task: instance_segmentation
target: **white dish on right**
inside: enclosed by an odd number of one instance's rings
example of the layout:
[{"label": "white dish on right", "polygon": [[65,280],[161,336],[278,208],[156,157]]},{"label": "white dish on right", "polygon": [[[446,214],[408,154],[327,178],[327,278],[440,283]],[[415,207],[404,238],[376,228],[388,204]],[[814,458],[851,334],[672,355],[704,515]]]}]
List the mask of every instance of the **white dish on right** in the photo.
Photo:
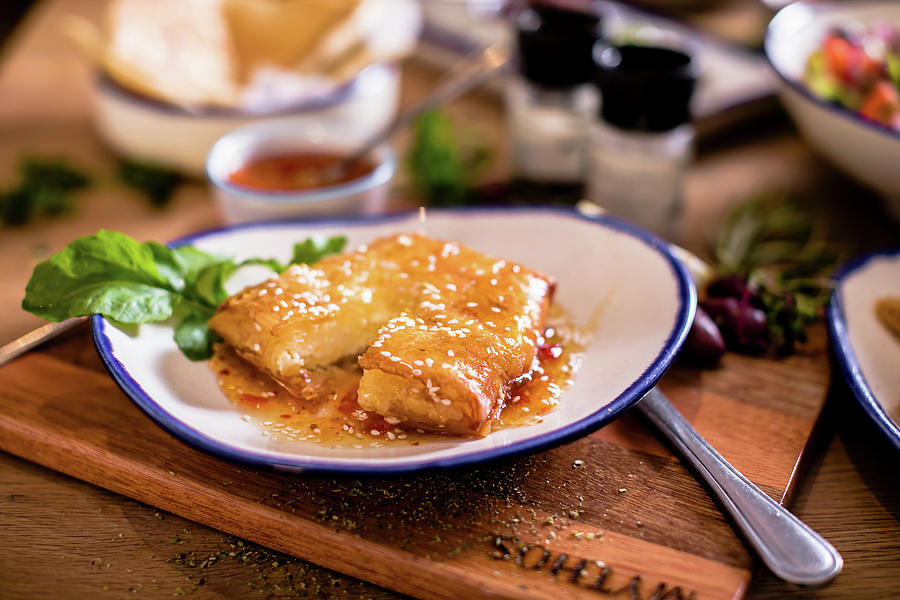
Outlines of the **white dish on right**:
[{"label": "white dish on right", "polygon": [[900,349],[900,343],[876,317],[874,303],[886,296],[900,297],[900,249],[869,254],[847,263],[835,274],[835,284],[827,314],[829,330],[837,359],[849,386],[867,414],[896,448],[900,450]]},{"label": "white dish on right", "polygon": [[769,24],[765,41],[766,56],[780,79],[779,96],[803,136],[812,147],[832,164],[882,195],[887,209],[900,221],[900,132],[867,120],[849,109],[819,98],[809,89],[803,77],[809,55],[819,47],[829,29],[854,23],[869,25],[879,22],[891,22],[900,28],[900,1],[882,0],[827,4],[796,2],[779,11]]}]

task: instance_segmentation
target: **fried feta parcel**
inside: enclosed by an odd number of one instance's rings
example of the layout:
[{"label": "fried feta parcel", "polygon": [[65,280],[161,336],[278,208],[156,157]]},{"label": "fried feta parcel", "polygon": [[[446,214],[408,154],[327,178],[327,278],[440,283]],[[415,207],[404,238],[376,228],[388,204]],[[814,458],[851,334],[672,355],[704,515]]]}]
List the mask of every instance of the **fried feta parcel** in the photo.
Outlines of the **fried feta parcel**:
[{"label": "fried feta parcel", "polygon": [[294,265],[278,277],[246,289],[225,301],[209,324],[241,357],[272,376],[292,394],[301,397],[312,376],[349,357],[358,360],[363,372],[356,397],[361,408],[427,431],[474,435],[489,434],[492,419],[503,407],[512,388],[531,373],[553,290],[552,280],[520,265],[493,258],[453,242],[445,242],[412,233],[383,238],[352,252],[327,257],[312,265]]}]

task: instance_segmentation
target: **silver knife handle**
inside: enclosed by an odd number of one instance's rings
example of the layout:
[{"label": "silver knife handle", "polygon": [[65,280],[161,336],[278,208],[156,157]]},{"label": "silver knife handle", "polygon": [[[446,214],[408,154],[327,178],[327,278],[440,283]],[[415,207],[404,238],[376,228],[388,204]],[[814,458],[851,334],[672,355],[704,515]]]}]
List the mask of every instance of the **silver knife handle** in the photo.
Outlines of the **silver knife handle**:
[{"label": "silver knife handle", "polygon": [[29,332],[4,346],[0,347],[0,366],[27,352],[36,347],[68,330],[86,320],[89,317],[76,317],[65,321],[48,323],[36,329]]},{"label": "silver knife handle", "polygon": [[643,413],[677,448],[705,482],[767,567],[777,576],[788,582],[805,585],[817,585],[826,583],[840,573],[843,564],[842,557],[831,544],[753,484],[719,454],[684,418],[658,388],[653,388],[637,405]]}]

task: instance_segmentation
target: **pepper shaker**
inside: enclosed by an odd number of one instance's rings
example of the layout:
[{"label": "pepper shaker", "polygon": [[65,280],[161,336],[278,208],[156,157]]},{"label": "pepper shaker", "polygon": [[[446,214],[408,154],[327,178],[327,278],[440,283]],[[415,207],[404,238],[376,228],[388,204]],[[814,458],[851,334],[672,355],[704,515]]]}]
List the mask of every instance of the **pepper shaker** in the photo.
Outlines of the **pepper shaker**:
[{"label": "pepper shaker", "polygon": [[543,185],[583,188],[589,125],[597,111],[598,94],[592,82],[594,68],[591,53],[592,46],[600,38],[601,18],[594,14],[538,5],[522,9],[514,18],[518,48],[518,74],[510,78],[505,93],[513,172],[517,178]]},{"label": "pepper shaker", "polygon": [[596,66],[596,82],[602,96],[602,106],[592,129],[587,182],[589,199],[615,215],[632,221],[668,239],[677,239],[680,214],[682,209],[683,177],[693,152],[694,129],[690,122],[690,100],[696,83],[696,65],[691,56],[674,49],[645,46],[614,46],[600,42],[593,49]]}]

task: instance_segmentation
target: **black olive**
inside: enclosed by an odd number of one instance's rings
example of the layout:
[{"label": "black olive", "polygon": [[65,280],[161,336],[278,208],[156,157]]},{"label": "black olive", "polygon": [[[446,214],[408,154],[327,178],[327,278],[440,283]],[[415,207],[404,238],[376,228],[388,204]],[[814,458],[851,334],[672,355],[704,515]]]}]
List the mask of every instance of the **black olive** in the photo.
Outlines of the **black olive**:
[{"label": "black olive", "polygon": [[683,347],[681,357],[698,364],[709,365],[716,363],[725,351],[725,343],[717,326],[703,308],[698,306],[694,320]]},{"label": "black olive", "polygon": [[768,344],[766,315],[763,311],[747,303],[732,297],[709,298],[703,302],[702,306],[719,328],[729,349],[745,352],[758,352],[764,350]]}]

